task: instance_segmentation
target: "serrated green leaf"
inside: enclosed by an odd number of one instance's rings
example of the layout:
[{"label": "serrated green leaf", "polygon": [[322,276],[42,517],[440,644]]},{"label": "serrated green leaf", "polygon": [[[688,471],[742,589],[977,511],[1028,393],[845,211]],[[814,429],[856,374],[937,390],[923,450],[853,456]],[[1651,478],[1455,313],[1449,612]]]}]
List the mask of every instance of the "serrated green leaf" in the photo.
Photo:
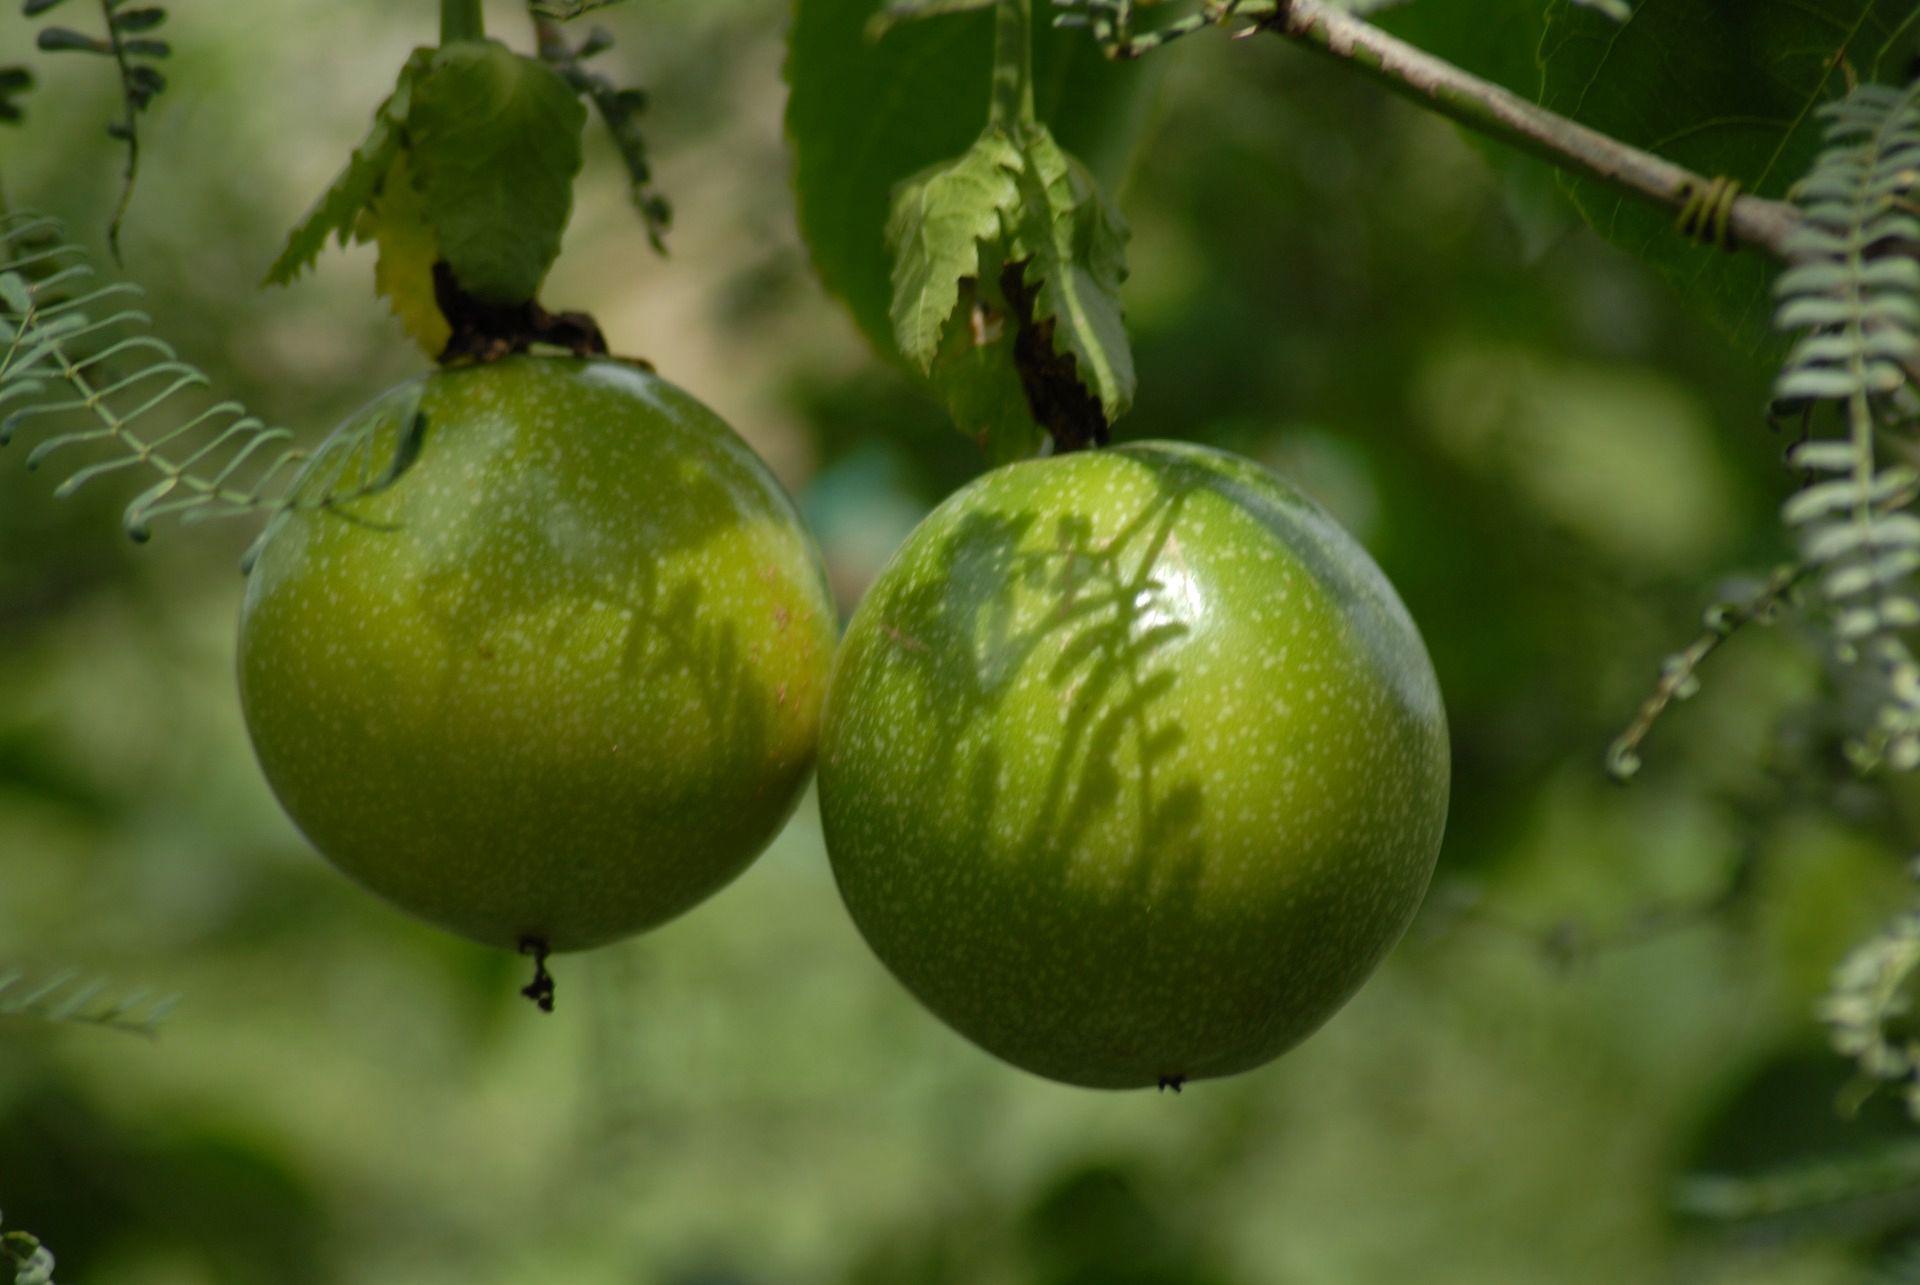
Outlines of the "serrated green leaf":
[{"label": "serrated green leaf", "polygon": [[[883,0],[795,0],[785,73],[791,90],[786,116],[800,227],[814,265],[828,291],[846,303],[863,334],[887,360],[902,360],[892,335],[893,263],[886,236],[896,185],[930,166],[959,155],[975,141],[986,121],[992,51],[992,15],[973,13],[902,24],[875,42],[865,32]],[[1107,183],[1117,182],[1143,121],[1151,88],[1169,60],[1155,58],[1122,64],[1105,61],[1085,32],[1052,29],[1050,5],[1035,4],[1035,95],[1040,118]]]},{"label": "serrated green leaf", "polygon": [[572,180],[580,168],[585,109],[565,79],[537,59],[519,56],[495,41],[463,41],[440,50],[415,87],[408,125],[414,170],[442,255],[465,291],[488,301],[510,303],[532,299],[557,253],[571,207]]},{"label": "serrated green leaf", "polygon": [[22,11],[25,17],[34,17],[51,10],[65,0],[24,0]]},{"label": "serrated green leaf", "polygon": [[895,193],[886,237],[894,255],[891,319],[894,339],[902,355],[923,374],[930,372],[944,332],[960,298],[962,278],[978,278],[981,242],[997,240],[1002,232],[1002,217],[1015,209],[1020,194],[1015,178],[1022,159],[1011,138],[999,130],[988,130],[957,160],[936,166],[904,182]]},{"label": "serrated green leaf", "polygon": [[1075,357],[1078,379],[1096,396],[1109,423],[1125,413],[1133,401],[1136,379],[1118,291],[1126,276],[1125,247],[1128,233],[1123,219],[1085,168],[1062,150],[1043,126],[1024,137],[1018,181],[1020,201],[1009,260],[1028,259],[1025,280],[1039,286],[1034,321],[1054,320],[1054,348]]},{"label": "serrated green leaf", "polygon": [[360,216],[402,146],[402,133],[408,116],[414,84],[433,57],[434,49],[416,49],[401,69],[394,91],[376,110],[370,132],[354,150],[345,169],[289,236],[288,242],[266,275],[265,284],[288,284],[317,258],[331,233],[343,248],[354,233]]},{"label": "serrated green leaf", "polygon": [[406,153],[398,154],[366,212],[357,239],[374,241],[379,249],[374,274],[376,293],[387,299],[391,310],[428,356],[436,358],[445,350],[452,331],[437,303],[432,268],[439,256],[438,242],[426,216],[424,198],[414,182]]},{"label": "serrated green leaf", "polygon": [[[1780,198],[1807,171],[1821,144],[1822,127],[1813,108],[1844,93],[1850,73],[1864,80],[1897,78],[1920,43],[1911,0],[1805,0],[1792,4],[1728,4],[1715,0],[1639,0],[1624,23],[1567,0],[1552,0],[1541,50],[1545,105],[1632,144],[1649,149],[1704,175],[1737,178],[1747,192]],[[1590,224],[1612,242],[1652,263],[1722,323],[1740,347],[1753,353],[1778,347],[1769,323],[1771,265],[1761,256],[1718,253],[1689,242],[1674,230],[1672,214],[1592,180],[1569,179],[1566,188]]]}]

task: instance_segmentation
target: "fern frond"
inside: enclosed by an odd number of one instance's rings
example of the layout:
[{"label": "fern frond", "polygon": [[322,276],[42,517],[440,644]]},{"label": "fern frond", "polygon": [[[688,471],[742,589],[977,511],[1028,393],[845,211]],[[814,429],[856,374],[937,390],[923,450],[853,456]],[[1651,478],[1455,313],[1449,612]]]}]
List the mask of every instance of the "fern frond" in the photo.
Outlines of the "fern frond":
[{"label": "fern frond", "polygon": [[539,56],[598,111],[627,170],[630,201],[641,218],[654,251],[665,254],[665,236],[672,222],[672,206],[655,187],[646,143],[638,122],[649,101],[643,90],[621,87],[586,66],[588,60],[612,47],[613,38],[604,28],[594,27],[577,47],[569,44],[557,24],[619,0],[578,0],[565,6],[530,0],[529,7],[535,23]]},{"label": "fern frond", "polygon": [[13,1285],[54,1285],[55,1258],[37,1238],[26,1232],[0,1230],[0,1267],[13,1272]]},{"label": "fern frond", "polygon": [[1794,195],[1805,219],[1786,244],[1794,263],[1777,282],[1779,328],[1800,334],[1776,383],[1777,405],[1815,425],[1837,421],[1839,431],[1802,442],[1789,456],[1809,481],[1783,508],[1783,520],[1797,532],[1802,559],[1816,570],[1839,658],[1860,668],[1873,685],[1874,714],[1855,744],[1863,765],[1885,761],[1902,770],[1920,766],[1920,667],[1908,639],[1920,620],[1920,517],[1909,511],[1920,492],[1920,472],[1890,455],[1920,459],[1920,398],[1920,236],[1920,82],[1905,89],[1866,84],[1822,110],[1827,122],[1826,147]]},{"label": "fern frond", "polygon": [[1869,1234],[1889,1221],[1889,1208],[1908,1216],[1920,1199],[1920,1144],[1905,1140],[1749,1174],[1694,1174],[1683,1180],[1671,1196],[1675,1211],[1694,1218],[1723,1223],[1795,1222],[1828,1235]]},{"label": "fern frond", "polygon": [[76,467],[55,490],[61,497],[96,479],[131,471],[157,476],[127,505],[123,521],[130,538],[145,542],[158,518],[201,519],[330,506],[389,486],[417,454],[423,424],[401,432],[391,456],[373,452],[374,426],[354,437],[329,439],[316,453],[295,445],[288,429],[268,426],[233,400],[209,401],[209,378],[152,333],[148,315],[132,306],[144,293],[130,282],[99,282],[84,252],[61,237],[53,220],[31,215],[0,217],[0,438],[3,447],[26,425],[49,420],[56,428],[28,456],[28,467],[37,469],[55,455],[90,447],[93,459]]},{"label": "fern frond", "polygon": [[[121,89],[122,115],[107,125],[107,132],[126,146],[126,159],[120,195],[108,228],[108,242],[116,262],[120,259],[119,234],[138,173],[140,155],[138,117],[166,87],[165,79],[153,64],[170,56],[171,47],[150,34],[167,20],[167,9],[157,4],[128,8],[125,0],[97,0],[105,35],[95,36],[66,27],[46,26],[37,34],[36,45],[42,52],[74,52],[110,58],[114,62]],[[23,13],[32,19],[60,7],[67,0],[24,0]]]},{"label": "fern frond", "polygon": [[0,1018],[23,1018],[47,1022],[84,1024],[149,1036],[155,1034],[159,1024],[178,1003],[179,995],[158,995],[146,990],[115,992],[104,979],[88,978],[71,969],[39,982],[29,982],[25,973],[18,970],[0,970]]},{"label": "fern frond", "polygon": [[1818,1016],[1828,1027],[1834,1048],[1857,1063],[1865,1092],[1885,1085],[1901,1089],[1909,1115],[1920,1122],[1920,1030],[1913,1021],[1913,984],[1920,967],[1920,905],[1904,911],[1873,937],[1856,947],[1836,970],[1831,988],[1818,1007]]}]

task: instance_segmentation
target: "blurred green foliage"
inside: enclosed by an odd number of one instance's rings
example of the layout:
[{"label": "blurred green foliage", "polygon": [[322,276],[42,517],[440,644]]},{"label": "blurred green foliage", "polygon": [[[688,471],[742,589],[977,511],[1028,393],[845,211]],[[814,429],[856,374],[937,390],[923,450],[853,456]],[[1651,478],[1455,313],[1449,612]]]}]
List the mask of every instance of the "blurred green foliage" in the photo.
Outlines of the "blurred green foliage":
[{"label": "blurred green foliage", "polygon": [[[1912,1255],[1916,1187],[1831,1204],[1818,1218],[1706,1217],[1675,1205],[1690,1180],[1753,1177],[1886,1145],[1898,1121],[1840,1114],[1847,1067],[1818,1047],[1811,1006],[1846,949],[1903,901],[1920,796],[1850,781],[1819,710],[1816,654],[1787,628],[1738,637],[1649,741],[1642,780],[1623,793],[1603,780],[1602,753],[1730,571],[1764,569],[1784,552],[1774,511],[1793,483],[1762,416],[1769,380],[1653,274],[1540,206],[1541,189],[1402,102],[1280,43],[1196,39],[1168,52],[1152,132],[1119,199],[1136,232],[1127,296],[1141,386],[1121,436],[1202,439],[1268,460],[1323,498],[1377,554],[1427,635],[1454,723],[1457,791],[1438,883],[1408,942],[1326,1030],[1266,1070],[1175,1096],[1074,1092],[1002,1067],[925,1016],[867,954],[837,902],[809,803],[771,853],[714,902],[638,942],[560,962],[559,1012],[546,1019],[516,998],[522,964],[424,929],[349,886],[305,849],[257,778],[234,701],[231,637],[245,529],[170,531],[138,551],[121,536],[109,487],[58,503],[17,452],[0,454],[0,966],[83,971],[186,996],[157,1039],[0,1019],[0,1206],[87,1285],[193,1282],[988,1282],[1189,1285],[1405,1282],[1852,1282]],[[589,131],[587,173],[547,301],[596,313],[618,350],[645,355],[736,423],[807,505],[848,605],[915,517],[982,464],[931,403],[875,357],[810,277],[785,183],[777,7],[715,0],[609,9],[621,81],[646,85],[657,179],[678,213],[667,260],[649,250],[612,145]],[[407,49],[432,37],[428,5],[287,3],[176,12],[169,90],[143,122],[144,171],[122,240],[163,334],[266,418],[319,434],[420,361],[369,290],[370,252],[331,254],[294,290],[254,289],[280,241],[356,140]],[[5,196],[55,213],[97,245],[115,196],[114,86],[76,63],[42,68],[23,129],[0,132]],[[491,29],[527,44],[519,10],[495,6]],[[0,49],[26,49],[25,23],[6,7]]]}]

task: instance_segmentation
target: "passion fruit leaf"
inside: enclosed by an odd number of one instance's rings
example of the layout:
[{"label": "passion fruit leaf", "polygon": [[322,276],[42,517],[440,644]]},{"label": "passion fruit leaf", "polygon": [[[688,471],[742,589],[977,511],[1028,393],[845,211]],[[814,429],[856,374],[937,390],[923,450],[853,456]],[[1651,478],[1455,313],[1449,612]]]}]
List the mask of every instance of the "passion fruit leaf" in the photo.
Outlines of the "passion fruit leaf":
[{"label": "passion fruit leaf", "polygon": [[396,156],[381,187],[363,217],[357,239],[374,241],[379,249],[374,274],[376,292],[387,299],[391,309],[408,333],[431,358],[445,350],[452,331],[436,300],[432,269],[440,254],[438,240],[427,218],[424,198],[415,183],[405,152]]},{"label": "passion fruit leaf", "polygon": [[1125,246],[1128,233],[1123,219],[1086,168],[1060,148],[1044,126],[1025,133],[1019,179],[1020,198],[1011,260],[1027,260],[1026,279],[1040,286],[1033,321],[1053,320],[1055,350],[1074,356],[1080,381],[1098,397],[1109,424],[1131,406],[1137,382],[1117,292],[1126,275]]},{"label": "passion fruit leaf", "polygon": [[343,249],[356,232],[361,215],[401,150],[414,84],[435,55],[431,48],[417,48],[401,68],[394,91],[376,110],[370,131],[351,155],[347,166],[290,235],[287,243],[267,274],[264,283],[286,285],[316,260],[331,233]]},{"label": "passion fruit leaf", "polygon": [[[1707,0],[1641,0],[1625,23],[1566,0],[1553,0],[1540,49],[1544,105],[1631,144],[1649,148],[1701,174],[1736,178],[1747,193],[1780,198],[1808,170],[1821,144],[1821,121],[1813,108],[1844,93],[1850,79],[1898,79],[1906,56],[1920,48],[1920,23],[1913,22],[1911,0],[1808,0],[1804,3],[1728,6]],[[1562,178],[1564,186],[1588,222],[1608,240],[1654,265],[1703,306],[1747,352],[1763,351],[1783,343],[1771,326],[1773,265],[1762,256],[1713,254],[1675,233],[1671,215],[1594,180]]]},{"label": "passion fruit leaf", "polygon": [[[974,141],[987,117],[993,45],[992,16],[979,12],[898,24],[877,40],[868,37],[868,23],[882,8],[881,0],[796,0],[785,74],[791,89],[786,116],[801,232],[825,288],[846,303],[863,334],[883,358],[904,361],[892,335],[893,261],[885,240],[896,186],[929,167],[962,154]],[[1142,125],[1151,89],[1167,60],[1149,59],[1130,64],[1109,63],[1083,32],[1053,29],[1050,5],[1034,5],[1034,86],[1037,115],[1104,183],[1117,183]]]},{"label": "passion fruit leaf", "polygon": [[930,372],[948,322],[960,300],[963,278],[979,279],[981,243],[999,238],[1003,217],[1013,212],[1020,196],[1015,177],[1022,159],[1012,139],[1001,129],[990,128],[957,160],[933,167],[901,185],[895,194],[886,238],[894,251],[892,319],[894,337],[902,355],[923,374]]},{"label": "passion fruit leaf", "polygon": [[557,253],[571,207],[572,180],[580,168],[585,108],[563,77],[535,58],[519,56],[496,41],[462,41],[439,50],[415,86],[407,124],[414,170],[442,255],[465,291],[488,302],[513,303],[532,299]]}]

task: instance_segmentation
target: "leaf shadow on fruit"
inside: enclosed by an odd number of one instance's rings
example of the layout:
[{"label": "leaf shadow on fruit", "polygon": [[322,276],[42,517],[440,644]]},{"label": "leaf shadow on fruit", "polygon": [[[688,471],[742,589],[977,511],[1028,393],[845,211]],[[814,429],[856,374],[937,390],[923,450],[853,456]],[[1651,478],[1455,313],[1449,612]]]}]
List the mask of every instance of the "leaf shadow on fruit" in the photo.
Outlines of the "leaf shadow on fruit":
[{"label": "leaf shadow on fruit", "polygon": [[[702,607],[712,587],[690,577],[668,583],[660,569],[676,555],[705,545],[739,523],[739,492],[697,461],[669,455],[659,466],[678,478],[645,517],[650,558],[608,557],[595,531],[619,528],[618,502],[611,498],[583,505],[546,472],[501,464],[501,475],[479,486],[503,498],[503,507],[525,516],[505,522],[483,512],[455,532],[445,557],[423,577],[424,599],[450,641],[450,653],[471,668],[496,659],[489,637],[505,623],[541,622],[540,645],[560,650],[576,629],[605,629],[608,609],[617,620],[618,673],[637,686],[684,674],[706,721],[724,733],[734,767],[742,769],[762,756],[770,733],[765,709],[776,698],[757,681],[737,631],[729,621],[710,623]],[[540,564],[540,574],[496,575],[477,585],[466,568],[509,568],[532,559]],[[773,603],[768,609],[798,615],[804,604]],[[459,681],[456,667],[447,681]]]},{"label": "leaf shadow on fruit", "polygon": [[[1140,1055],[1140,1033],[1159,1019],[1140,1011],[1160,1001],[1175,1009],[1169,987],[1155,985],[1170,962],[1152,949],[1158,931],[1177,941],[1193,914],[1205,860],[1205,790],[1175,755],[1189,735],[1172,699],[1180,682],[1176,654],[1208,610],[1203,587],[1187,567],[1175,531],[1188,499],[1204,482],[1196,475],[1155,476],[1155,491],[1104,539],[1089,515],[980,510],[967,514],[937,549],[928,573],[908,580],[877,605],[885,642],[913,677],[919,705],[897,715],[938,729],[919,776],[929,790],[964,790],[952,852],[1023,852],[1021,887],[966,880],[963,872],[921,871],[949,884],[928,952],[966,954],[965,925],[989,916],[1018,926],[1038,904],[1066,906],[1093,901],[1124,909],[1135,949],[1115,952],[1111,917],[1067,913],[978,959],[982,991],[1034,988],[1075,958],[1113,961],[1096,983],[1101,998],[1057,996],[1057,1020],[1069,1043],[1104,1049],[1116,1066]],[[977,732],[1018,690],[1043,682],[1057,701],[1059,723],[1002,745]],[[922,996],[966,1030],[965,1019],[923,992]],[[1025,773],[1017,802],[1008,794],[1014,772]],[[1159,1073],[1177,1079],[1190,1068],[1168,1065]]]},{"label": "leaf shadow on fruit", "polygon": [[[941,548],[942,575],[923,579],[884,612],[923,623],[912,636],[891,628],[888,637],[920,677],[926,713],[944,730],[925,775],[936,780],[954,770],[965,745],[964,729],[1010,696],[1029,663],[1047,663],[1046,683],[1058,693],[1062,716],[1058,744],[1044,770],[1044,794],[1023,841],[1064,865],[1090,826],[1123,798],[1123,771],[1136,776],[1139,833],[1133,874],[1150,874],[1145,856],[1191,831],[1203,805],[1198,784],[1190,779],[1156,782],[1155,767],[1186,738],[1180,723],[1156,714],[1178,681],[1162,654],[1193,631],[1156,573],[1167,553],[1183,497],[1170,491],[1157,496],[1108,541],[1095,541],[1092,522],[1077,513],[1058,518],[1046,548],[1035,549],[1029,537],[1039,520],[1034,514],[974,513]],[[983,828],[991,817],[1004,764],[995,748],[981,745],[965,768],[978,807],[969,816]],[[1021,599],[1047,599],[1051,606],[1035,620]],[[968,666],[947,663],[955,653],[971,657]]]},{"label": "leaf shadow on fruit", "polygon": [[[501,791],[533,800],[558,795],[640,798],[635,779],[652,792],[631,836],[636,854],[669,856],[703,839],[728,851],[757,852],[766,823],[764,810],[746,805],[718,818],[697,803],[742,781],[764,794],[787,693],[766,677],[768,637],[807,647],[813,607],[768,564],[750,586],[769,614],[763,629],[740,625],[731,596],[749,592],[722,574],[755,544],[739,528],[780,517],[745,467],[660,435],[647,461],[675,483],[649,490],[649,506],[640,513],[618,476],[587,488],[568,483],[578,466],[513,449],[481,453],[476,474],[455,479],[487,502],[413,503],[406,512],[418,555],[416,608],[437,631],[446,658],[423,701],[491,712],[473,743],[438,747],[436,754],[484,756]],[[544,921],[581,901],[571,857],[545,833],[501,833],[497,820],[507,807],[474,808],[462,792],[473,773],[416,773],[404,782],[372,784],[392,806],[422,810],[475,850],[506,853],[497,901],[525,918],[513,934],[545,940]],[[681,910],[737,871],[704,862],[647,861],[648,904]],[[631,732],[608,743],[568,743],[569,709],[618,701]],[[651,738],[669,742],[704,741],[713,751],[695,760],[664,761]],[[555,671],[549,657],[574,657],[574,687],[535,684]],[[389,512],[378,496],[358,517],[379,527]],[[585,844],[623,843],[625,836],[595,832]],[[405,901],[407,888],[378,889]],[[399,869],[381,878],[413,878]],[[350,504],[339,517],[357,520]]]}]

